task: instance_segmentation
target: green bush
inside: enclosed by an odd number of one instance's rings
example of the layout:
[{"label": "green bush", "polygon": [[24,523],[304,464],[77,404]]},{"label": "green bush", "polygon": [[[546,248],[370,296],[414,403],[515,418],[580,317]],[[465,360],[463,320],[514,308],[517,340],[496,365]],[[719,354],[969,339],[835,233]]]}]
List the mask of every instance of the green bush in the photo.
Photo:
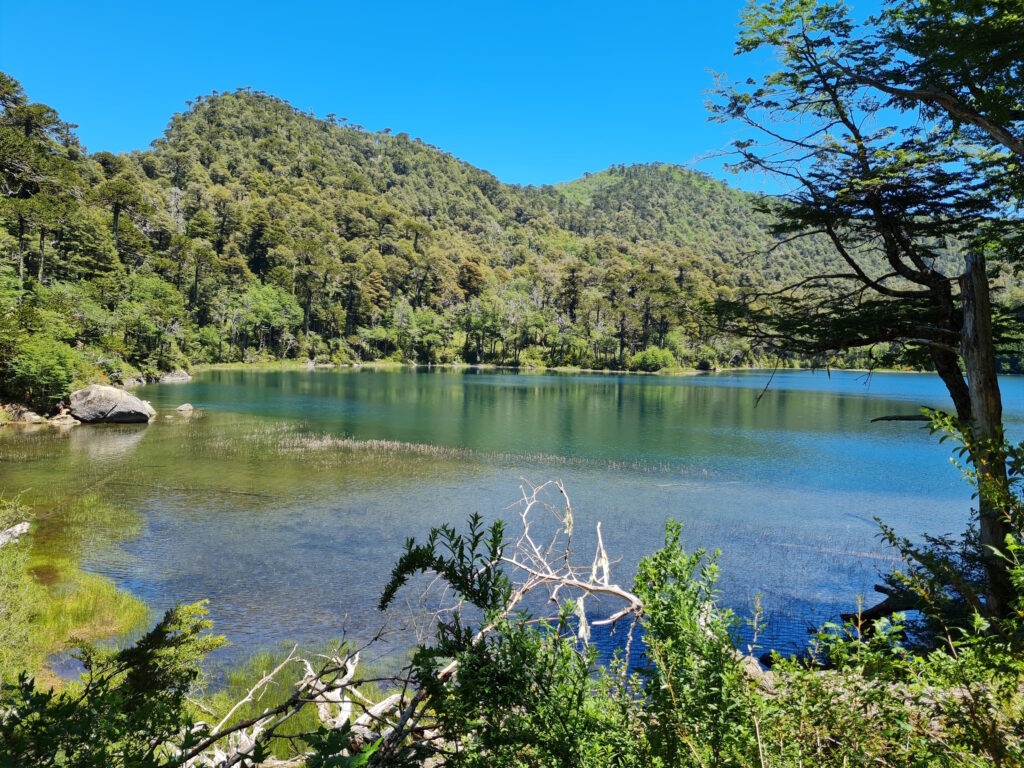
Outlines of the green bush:
[{"label": "green bush", "polygon": [[7,363],[6,369],[5,394],[16,401],[38,410],[49,411],[58,402],[69,394],[73,383],[82,365],[81,355],[66,344],[46,336],[36,335],[23,340]]},{"label": "green bush", "polygon": [[697,370],[706,371],[714,370],[717,366],[719,358],[718,352],[711,345],[702,345],[697,352],[697,362],[696,366]]},{"label": "green bush", "polygon": [[673,368],[677,365],[675,357],[670,350],[656,347],[649,347],[631,356],[628,361],[629,370],[636,371],[655,372],[660,370]]},{"label": "green bush", "polygon": [[26,673],[14,683],[3,683],[2,694],[4,717],[0,719],[0,766],[73,766],[77,767],[122,766],[145,768],[174,764],[173,757],[162,753],[163,745],[191,731],[193,741],[205,732],[196,725],[187,707],[187,698],[201,675],[201,660],[224,641],[209,634],[203,603],[176,607],[134,645],[121,650],[103,650],[86,645],[78,655],[86,671],[81,684],[59,693],[44,690]]}]

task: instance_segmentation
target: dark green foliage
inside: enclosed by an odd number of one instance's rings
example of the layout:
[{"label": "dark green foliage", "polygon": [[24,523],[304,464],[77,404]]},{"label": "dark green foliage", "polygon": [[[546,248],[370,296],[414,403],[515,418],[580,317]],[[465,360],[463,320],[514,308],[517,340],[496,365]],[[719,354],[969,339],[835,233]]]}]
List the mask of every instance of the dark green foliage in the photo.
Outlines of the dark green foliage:
[{"label": "dark green foliage", "polygon": [[2,705],[6,714],[0,720],[0,766],[11,768],[57,766],[84,768],[118,766],[137,768],[167,765],[166,742],[189,743],[201,736],[201,731],[182,737],[194,725],[186,705],[186,697],[201,675],[200,661],[223,641],[206,633],[209,627],[202,603],[170,610],[158,624],[134,645],[123,650],[105,651],[86,645],[78,655],[86,671],[79,686],[60,693],[41,689],[26,675],[3,687]]},{"label": "dark green foliage", "polygon": [[455,748],[449,764],[456,766],[508,765],[513,766],[576,766],[598,763],[592,759],[601,756],[614,761],[615,756],[608,747],[607,730],[618,726],[612,703],[591,699],[590,653],[580,654],[573,642],[562,635],[565,626],[531,625],[520,615],[498,625],[492,639],[459,648],[454,657],[459,663],[458,673],[448,686],[431,686],[430,707],[434,710],[438,725],[452,737]]},{"label": "dark green foliage", "polygon": [[502,609],[510,595],[510,585],[500,566],[500,560],[504,544],[504,524],[499,519],[485,529],[481,516],[475,514],[469,518],[467,534],[462,534],[447,525],[432,529],[425,544],[418,545],[411,539],[406,542],[406,550],[397,563],[379,601],[379,610],[386,610],[399,590],[412,575],[433,572],[441,575],[449,584],[474,605],[486,612]]},{"label": "dark green foliage", "polygon": [[304,764],[305,768],[361,768],[368,765],[373,765],[379,743],[372,744],[352,756],[342,753],[349,746],[351,739],[350,727],[331,729],[322,727],[313,733],[308,735],[306,739],[311,748],[311,752]]},{"label": "dark green foliage", "polygon": [[643,602],[647,665],[645,670],[647,706],[658,726],[649,731],[653,751],[668,765],[688,764],[692,760],[707,766],[744,765],[754,759],[742,666],[734,650],[730,633],[737,627],[733,615],[716,607],[714,587],[718,569],[702,549],[688,555],[680,545],[681,525],[668,522],[664,549],[642,560],[638,568],[635,592]]},{"label": "dark green foliage", "polygon": [[[604,677],[598,684],[593,675],[594,651],[579,649],[569,627],[572,605],[566,605],[555,622],[534,620],[527,612],[513,610],[511,586],[502,569],[503,525],[498,521],[485,532],[479,517],[473,516],[464,535],[447,526],[432,530],[425,545],[409,542],[381,599],[382,608],[392,601],[398,588],[412,575],[428,571],[441,577],[459,602],[465,601],[480,617],[477,627],[464,626],[461,610],[446,612],[437,624],[434,643],[417,647],[412,664],[413,674],[424,695],[423,705],[436,727],[447,736],[439,751],[451,766],[590,766],[622,765],[628,756],[643,751],[643,746],[629,743],[629,709],[624,690]],[[417,748],[403,758],[418,761],[431,753]],[[449,664],[454,661],[459,666],[453,676]],[[605,695],[594,696],[596,682]]]}]

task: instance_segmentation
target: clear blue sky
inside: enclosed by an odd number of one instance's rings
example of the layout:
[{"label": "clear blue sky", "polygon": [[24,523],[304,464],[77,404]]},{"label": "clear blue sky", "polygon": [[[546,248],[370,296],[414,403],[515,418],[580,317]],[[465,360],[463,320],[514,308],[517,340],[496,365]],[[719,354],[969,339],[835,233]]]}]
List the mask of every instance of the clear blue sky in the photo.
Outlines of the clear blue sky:
[{"label": "clear blue sky", "polygon": [[[405,131],[513,183],[556,183],[618,163],[660,161],[694,165],[723,179],[722,159],[700,159],[728,144],[734,129],[708,123],[704,103],[715,70],[737,78],[756,73],[766,60],[732,55],[742,0],[655,2],[434,3],[312,2],[109,2],[90,4],[36,0],[0,0],[0,69],[20,80],[32,100],[47,103],[77,125],[82,142],[92,151],[144,149],[165,127],[170,116],[196,95],[243,86],[263,89],[319,116],[333,112],[373,130]],[[745,178],[742,187],[758,188],[757,178]]]}]

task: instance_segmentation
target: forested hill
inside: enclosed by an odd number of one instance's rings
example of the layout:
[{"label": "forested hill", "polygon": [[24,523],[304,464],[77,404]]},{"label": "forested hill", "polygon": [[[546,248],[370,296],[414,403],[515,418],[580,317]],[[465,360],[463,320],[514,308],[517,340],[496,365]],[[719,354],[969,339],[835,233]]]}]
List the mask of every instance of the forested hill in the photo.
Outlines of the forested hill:
[{"label": "forested hill", "polygon": [[754,197],[694,172],[668,165],[616,167],[558,187],[515,187],[407,134],[372,133],[330,115],[320,120],[266,94],[242,90],[200,98],[172,120],[150,150],[122,155],[87,153],[53,109],[29,101],[15,81],[5,76],[0,83],[2,293],[9,341],[0,345],[7,395],[52,402],[76,379],[124,377],[198,363],[283,357],[344,361],[385,357],[422,362],[492,362],[647,368],[743,363],[753,358],[742,342],[717,336],[701,307],[741,285],[800,276],[823,262],[811,245],[787,244],[765,256],[774,242]]},{"label": "forested hill", "polygon": [[756,207],[757,196],[734,189],[704,174],[673,165],[653,164],[614,167],[559,186],[559,191],[583,207],[578,214],[584,223],[584,231],[594,234],[606,232],[630,241],[645,239],[665,242],[697,256],[706,263],[723,262],[732,269],[722,276],[727,284],[772,284],[819,272],[822,265],[836,257],[820,240],[781,244],[767,234],[770,218]]},{"label": "forested hill", "polygon": [[[493,176],[407,134],[369,133],[329,116],[325,121],[292,109],[287,103],[263,94],[236,92],[205,99],[173,119],[164,139],[156,141],[148,175],[167,179],[175,186],[184,186],[167,168],[184,170],[193,158],[208,172],[196,179],[201,186],[240,184],[244,195],[265,199],[284,192],[315,206],[343,201],[365,206],[367,196],[376,200],[363,214],[386,227],[395,211],[429,231],[441,246],[446,236],[460,238],[459,246],[475,251],[453,254],[511,268],[526,263],[533,255],[554,263],[577,254],[596,262],[603,253],[591,241],[609,235],[621,254],[635,257],[638,243],[649,247],[670,246],[682,257],[699,257],[702,270],[726,286],[736,284],[736,269],[760,280],[766,264],[776,280],[819,266],[824,256],[805,244],[785,246],[769,256],[764,255],[774,242],[768,234],[766,217],[754,208],[755,196],[732,189],[708,176],[673,165],[619,166],[558,187],[526,188],[503,184]],[[723,275],[719,261],[735,268]]]}]

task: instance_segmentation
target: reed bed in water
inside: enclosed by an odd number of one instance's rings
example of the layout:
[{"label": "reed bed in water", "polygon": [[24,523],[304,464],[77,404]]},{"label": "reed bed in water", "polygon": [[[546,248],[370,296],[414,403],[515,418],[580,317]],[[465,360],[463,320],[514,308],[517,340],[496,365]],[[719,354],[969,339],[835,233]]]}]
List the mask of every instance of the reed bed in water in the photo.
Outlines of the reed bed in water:
[{"label": "reed bed in water", "polygon": [[[667,462],[651,462],[640,459],[626,461],[613,459],[559,455],[536,452],[521,453],[486,450],[393,440],[303,433],[290,425],[274,425],[251,431],[240,437],[252,448],[285,455],[322,454],[334,452],[382,457],[398,456],[423,458],[446,461],[474,461],[503,464],[518,463],[541,464],[548,466],[588,467],[631,472],[669,474],[711,479],[717,473],[709,469]],[[211,447],[218,451],[239,450],[238,436],[212,442]]]}]

